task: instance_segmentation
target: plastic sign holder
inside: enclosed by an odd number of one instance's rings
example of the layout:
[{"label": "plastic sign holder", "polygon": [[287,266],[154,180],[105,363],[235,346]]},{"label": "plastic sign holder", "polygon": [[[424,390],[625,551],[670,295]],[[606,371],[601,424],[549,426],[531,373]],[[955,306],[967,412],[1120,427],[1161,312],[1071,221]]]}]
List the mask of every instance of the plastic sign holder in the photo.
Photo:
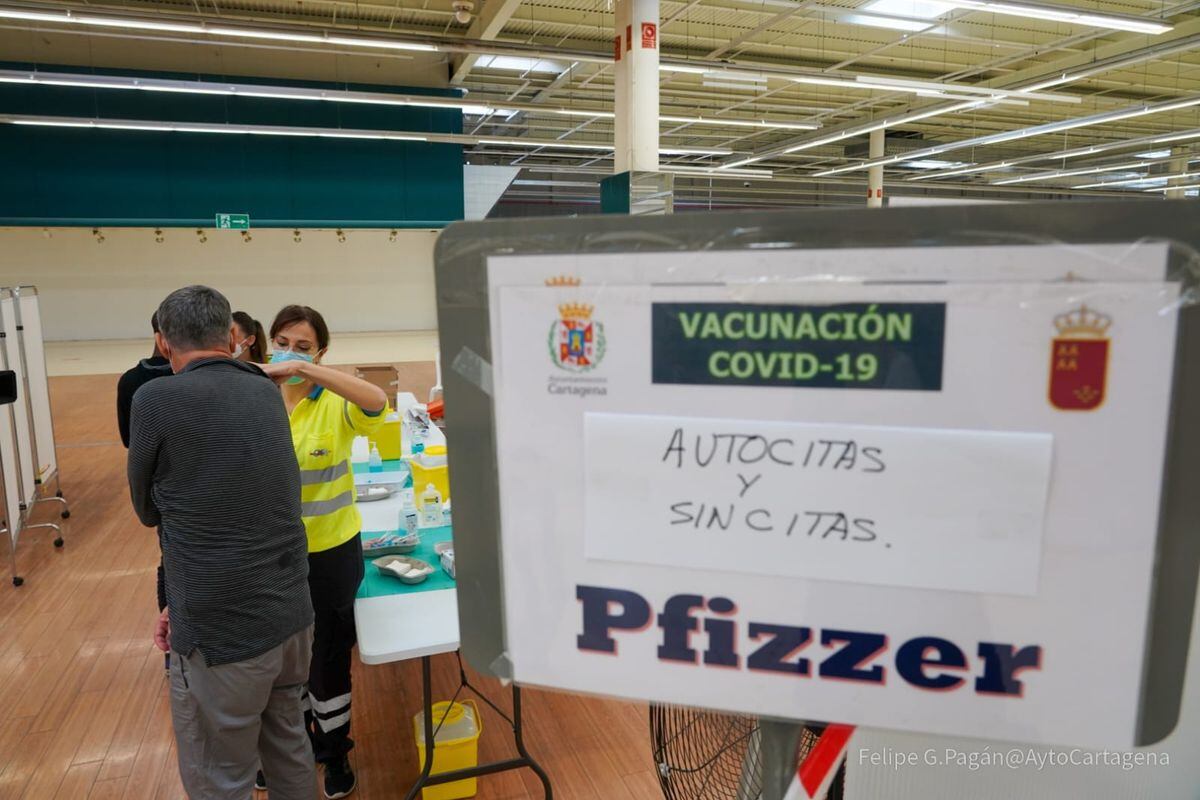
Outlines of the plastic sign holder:
[{"label": "plastic sign holder", "polygon": [[448,227],[437,246],[439,325],[454,484],[459,605],[463,651],[476,668],[520,683],[760,715],[1029,742],[1124,747],[1161,740],[1177,721],[1200,555],[1200,497],[1186,485],[1200,470],[1200,337],[1194,300],[1200,213],[1192,203],[1012,204],[1008,205],[468,223]]}]

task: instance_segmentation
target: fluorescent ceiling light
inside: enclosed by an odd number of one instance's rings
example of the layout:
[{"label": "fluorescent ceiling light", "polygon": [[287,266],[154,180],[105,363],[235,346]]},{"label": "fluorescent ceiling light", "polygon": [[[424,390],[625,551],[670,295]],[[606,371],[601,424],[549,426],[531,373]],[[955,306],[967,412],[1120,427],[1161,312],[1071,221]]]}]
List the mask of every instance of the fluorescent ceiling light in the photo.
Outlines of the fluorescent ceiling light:
[{"label": "fluorescent ceiling light", "polygon": [[611,151],[615,149],[613,145],[602,143],[577,143],[557,141],[547,142],[524,139],[480,139],[478,143],[484,145],[498,145],[541,148],[552,147],[566,149],[574,149]]},{"label": "fluorescent ceiling light", "polygon": [[[1072,118],[1051,123],[952,142],[910,152],[904,155],[870,160],[816,174],[820,176],[832,175],[864,169],[874,166],[884,166],[900,161],[916,159],[960,149],[999,143],[1069,130],[1200,105],[1200,94],[1181,100],[1149,105],[1142,105],[1084,117]],[[784,152],[789,152],[815,146],[825,140],[815,140],[797,146]],[[893,122],[875,123],[880,127],[892,127],[899,122],[911,121],[912,117],[904,116]],[[956,106],[949,109],[931,111],[929,115],[949,113],[967,106]],[[861,134],[865,130],[857,128],[852,130]]]},{"label": "fluorescent ceiling light", "polygon": [[712,71],[710,67],[697,67],[681,65],[663,64],[660,63],[659,68],[660,72],[671,72],[703,75]]},{"label": "fluorescent ceiling light", "polygon": [[765,75],[759,73],[722,69],[720,70],[713,70],[703,73],[703,77],[718,80],[731,78],[735,78],[745,82],[766,83],[768,79]]},{"label": "fluorescent ceiling light", "polygon": [[788,79],[797,83],[862,89],[899,91],[896,87],[872,83],[869,78],[859,79],[855,77],[847,77],[843,78],[833,77],[801,76],[792,76]]},{"label": "fluorescent ceiling light", "polygon": [[700,148],[660,146],[659,151],[661,154],[674,155],[703,155],[724,156],[731,155],[733,151],[727,148]]},{"label": "fluorescent ceiling light", "polygon": [[1082,175],[1125,171],[1148,166],[1152,162],[1142,161],[1127,163],[1069,170],[1062,170],[1015,177],[992,182],[992,185],[1008,185],[1029,182],[1049,180]]},{"label": "fluorescent ceiling light", "polygon": [[[525,138],[519,139],[498,139],[488,138],[479,140],[478,144],[489,145],[500,145],[537,148],[556,148],[609,151],[615,150],[615,146],[607,143],[586,143],[566,142],[559,140],[538,140]],[[733,151],[723,148],[689,148],[679,147],[675,148],[667,146],[659,149],[660,154],[677,155],[730,155]]]},{"label": "fluorescent ceiling light", "polygon": [[0,83],[11,83],[114,90],[125,90],[206,95],[240,96],[252,98],[336,102],[391,106],[456,109],[469,114],[492,114],[505,110],[449,97],[397,94],[382,92],[357,91],[249,84],[238,84],[124,76],[33,72],[13,70],[0,70]]},{"label": "fluorescent ceiling light", "polygon": [[555,74],[560,74],[565,71],[566,65],[562,63],[545,59],[495,55],[496,56],[478,56],[475,66],[490,69],[523,72],[537,72]]},{"label": "fluorescent ceiling light", "polygon": [[773,175],[772,171],[760,169],[727,169],[679,165],[665,165],[660,168],[660,171],[684,175],[704,176],[726,178],[757,178],[770,179]]},{"label": "fluorescent ceiling light", "polygon": [[840,21],[863,26],[899,30],[911,32],[922,31],[932,27],[929,23],[892,17],[863,14],[847,14],[840,17]]},{"label": "fluorescent ceiling light", "polygon": [[[703,124],[715,126],[748,127],[756,128],[794,130],[815,130],[822,126],[818,123],[794,123],[765,120],[753,120],[731,119],[716,117],[693,117],[666,115],[661,115],[660,121],[669,123],[692,124]],[[607,111],[580,109],[548,109],[555,113],[574,117],[615,119],[615,112]]]},{"label": "fluorescent ceiling light", "polygon": [[760,92],[766,89],[766,84],[761,84],[745,83],[726,81],[713,81],[706,78],[702,83],[702,86],[709,88],[730,89],[751,92]]},{"label": "fluorescent ceiling light", "polygon": [[[948,172],[917,176],[908,180],[917,181],[935,178],[950,177],[978,172],[994,170],[1016,165],[1041,161],[1066,159],[1089,156],[1115,150],[1141,146],[1148,146],[1190,139],[1200,138],[1200,128],[1164,135],[1155,135],[1094,145],[1015,158],[991,163],[965,169],[953,170]],[[1136,157],[1145,157],[1145,153]]]},{"label": "fluorescent ceiling light", "polygon": [[1139,177],[1119,180],[1112,180],[1072,187],[1079,189],[1090,189],[1124,187],[1132,189],[1153,186],[1166,185],[1169,177],[1190,177],[1195,174],[1184,173],[1174,176],[1153,177],[1144,175]]},{"label": "fluorescent ceiling light", "polygon": [[752,156],[736,161],[721,165],[716,169],[732,174],[739,167],[765,159],[768,156]]},{"label": "fluorescent ceiling light", "polygon": [[1158,159],[1170,156],[1172,151],[1169,149],[1163,149],[1138,154],[1134,154],[1139,158],[1152,159]]},{"label": "fluorescent ceiling light", "polygon": [[[935,84],[913,85],[918,82],[893,81],[872,76],[836,77],[792,76],[788,79],[797,83],[840,87],[855,90],[882,91],[914,94],[921,96],[960,100],[976,100],[975,96],[966,97],[957,92],[958,87],[950,84]],[[989,97],[979,102],[1027,106],[1028,102],[1001,91],[985,92]],[[972,96],[982,92],[971,92]]]},{"label": "fluorescent ceiling light", "polygon": [[1190,190],[1200,188],[1200,184],[1194,183],[1193,184],[1177,185],[1149,189],[1143,190],[1147,192],[1165,192],[1173,190]]},{"label": "fluorescent ceiling light", "polygon": [[954,162],[931,159],[925,160],[915,160],[900,163],[900,166],[912,169],[926,170],[931,169],[944,169],[965,166],[966,162]]},{"label": "fluorescent ceiling light", "polygon": [[568,187],[590,188],[599,186],[599,181],[575,181],[553,180],[518,179],[512,181],[511,185],[518,186]]},{"label": "fluorescent ceiling light", "polygon": [[935,0],[874,0],[861,7],[862,10],[897,16],[932,20],[947,13],[955,8],[955,4],[951,2],[939,2]]},{"label": "fluorescent ceiling light", "polygon": [[367,139],[420,142],[428,141],[427,137],[417,135],[368,130],[338,130],[314,128],[293,128],[252,125],[230,125],[218,123],[176,123],[104,120],[63,120],[28,118],[3,120],[15,125],[126,130],[158,132],[197,133],[333,138]]},{"label": "fluorescent ceiling light", "polygon": [[610,111],[562,108],[564,109],[548,109],[555,113],[567,116],[591,118],[615,118],[615,113]]},{"label": "fluorescent ceiling light", "polygon": [[693,124],[702,124],[718,126],[748,127],[774,129],[813,130],[821,128],[820,123],[793,123],[764,120],[749,120],[727,119],[716,117],[690,117],[663,115],[659,119],[666,122]]},{"label": "fluorescent ceiling light", "polygon": [[984,95],[996,99],[1012,97],[1078,104],[1082,102],[1082,97],[1058,93],[1042,93],[1019,90],[996,89],[987,87],[882,76],[860,76],[854,79],[860,83],[873,85],[888,89],[921,89],[947,93]]},{"label": "fluorescent ceiling light", "polygon": [[418,51],[437,51],[437,47],[431,44],[411,42],[385,37],[352,36],[322,31],[317,33],[224,25],[210,25],[205,22],[189,23],[106,16],[76,12],[70,9],[58,12],[0,8],[0,18],[15,19],[88,26],[208,35],[212,36],[340,45],[384,49]]},{"label": "fluorescent ceiling light", "polygon": [[1171,30],[1173,26],[1130,15],[1093,12],[1070,6],[1025,2],[1010,2],[1006,0],[953,0],[954,5],[960,8],[990,12],[998,14],[1083,25],[1087,26],[1157,35]]}]

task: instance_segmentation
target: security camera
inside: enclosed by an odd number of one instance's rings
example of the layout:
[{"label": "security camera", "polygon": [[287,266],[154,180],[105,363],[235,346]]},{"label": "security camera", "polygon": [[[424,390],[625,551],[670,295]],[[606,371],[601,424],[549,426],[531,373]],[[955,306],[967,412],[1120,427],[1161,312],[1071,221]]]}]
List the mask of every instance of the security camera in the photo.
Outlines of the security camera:
[{"label": "security camera", "polygon": [[747,180],[748,181],[743,181],[743,186],[745,187],[749,187],[751,186],[751,182]]},{"label": "security camera", "polygon": [[472,0],[455,0],[452,4],[456,21],[462,24],[466,24],[470,23],[475,5]]}]

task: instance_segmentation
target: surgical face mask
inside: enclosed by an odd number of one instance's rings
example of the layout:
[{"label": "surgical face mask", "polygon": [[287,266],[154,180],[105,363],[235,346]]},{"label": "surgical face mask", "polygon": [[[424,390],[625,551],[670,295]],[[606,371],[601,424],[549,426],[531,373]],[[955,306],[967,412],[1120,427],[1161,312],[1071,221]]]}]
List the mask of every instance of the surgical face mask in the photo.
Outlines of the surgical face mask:
[{"label": "surgical face mask", "polygon": [[239,359],[240,357],[245,351],[242,343],[239,342],[233,350],[231,355],[233,359]]},{"label": "surgical face mask", "polygon": [[[279,350],[277,349],[272,351],[270,363],[279,363],[298,360],[313,363],[314,357],[309,354],[301,353],[290,350]],[[297,384],[302,383],[304,379],[299,376],[294,376],[288,379],[287,383],[292,384]]]}]

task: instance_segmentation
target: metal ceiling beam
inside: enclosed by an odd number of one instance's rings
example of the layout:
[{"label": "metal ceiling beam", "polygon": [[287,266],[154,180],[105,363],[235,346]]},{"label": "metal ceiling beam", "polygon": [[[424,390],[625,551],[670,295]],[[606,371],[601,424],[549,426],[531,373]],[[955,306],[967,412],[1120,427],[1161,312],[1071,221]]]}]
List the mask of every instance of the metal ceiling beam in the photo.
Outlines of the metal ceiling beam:
[{"label": "metal ceiling beam", "polygon": [[792,8],[787,9],[768,18],[755,27],[708,53],[707,58],[714,59],[735,48],[752,38],[759,33],[789,18],[815,4],[815,0],[806,0],[806,2],[798,3]]},{"label": "metal ceiling beam", "polygon": [[[1098,50],[1095,64],[1088,58],[1074,55],[1047,65],[1041,65],[1017,72],[986,85],[994,89],[1044,88],[1042,84],[1080,68],[1082,57],[1088,69],[1108,70],[1133,60],[1158,57],[1160,53],[1200,47],[1200,17],[1178,25],[1169,33],[1155,39],[1155,43],[1147,46],[1137,46],[1146,41],[1143,35],[1131,35]],[[818,141],[836,141],[837,134],[851,132],[865,124],[862,120],[838,127],[824,130],[818,136],[804,136],[781,142],[753,155],[751,162],[786,154],[789,150]],[[915,107],[910,106],[900,112],[888,115],[891,121],[890,127],[935,116],[939,113],[950,113],[963,105],[957,102],[938,102]],[[740,158],[739,163],[751,163]]]},{"label": "metal ceiling beam", "polygon": [[1045,65],[1039,65],[1021,70],[1005,76],[1001,79],[983,84],[992,88],[1005,88],[1048,80],[1056,75],[1095,70],[1099,73],[1111,69],[1200,47],[1200,16],[1180,22],[1169,32],[1154,38],[1153,43],[1145,46],[1145,36],[1132,35],[1099,47],[1094,51],[1071,55]]},{"label": "metal ceiling beam", "polygon": [[[467,31],[466,38],[481,41],[495,40],[519,6],[522,0],[489,0],[482,4],[482,11],[475,17]],[[452,72],[450,82],[454,85],[460,85],[466,78],[479,56],[472,54],[455,55],[451,63]]]}]

